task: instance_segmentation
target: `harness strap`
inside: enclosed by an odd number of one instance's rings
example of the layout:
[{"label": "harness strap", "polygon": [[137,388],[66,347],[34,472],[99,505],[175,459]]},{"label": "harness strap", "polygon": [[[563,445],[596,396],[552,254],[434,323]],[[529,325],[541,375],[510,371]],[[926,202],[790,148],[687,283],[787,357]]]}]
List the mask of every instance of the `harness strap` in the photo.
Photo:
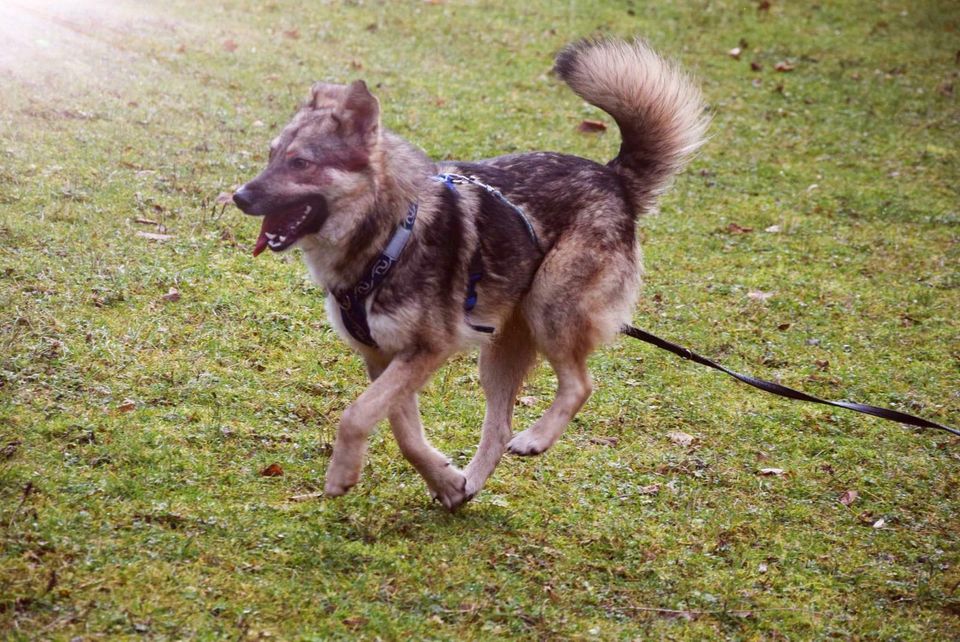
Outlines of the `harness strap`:
[{"label": "harness strap", "polygon": [[414,202],[409,207],[405,217],[390,239],[385,249],[368,266],[365,272],[365,276],[350,289],[332,293],[337,301],[340,308],[342,320],[346,329],[359,342],[371,347],[376,347],[376,343],[371,334],[368,323],[365,302],[370,295],[382,282],[399,257],[411,237],[419,206],[418,202]]},{"label": "harness strap", "polygon": [[457,193],[456,185],[461,184],[471,184],[483,189],[502,203],[510,208],[517,214],[524,226],[530,239],[542,255],[544,253],[533,225],[526,213],[520,207],[509,200],[497,189],[483,182],[476,178],[453,173],[442,173],[433,177],[434,180],[444,183],[452,192]]},{"label": "harness strap", "polygon": [[[369,264],[363,278],[351,288],[332,293],[339,305],[344,326],[353,338],[365,345],[372,347],[378,346],[371,334],[367,318],[366,300],[382,282],[399,257],[411,237],[418,210],[418,202],[411,204],[406,216],[389,241],[386,247],[376,259]],[[442,183],[457,197],[456,184],[471,184],[479,187],[510,208],[518,215],[534,245],[544,254],[532,223],[523,210],[505,197],[499,190],[474,178],[452,173],[443,173],[431,178]],[[468,267],[468,280],[464,307],[465,315],[474,309],[478,301],[477,286],[483,277],[483,260],[479,242]],[[467,319],[468,325],[477,332],[494,333],[495,327],[473,324]]]}]

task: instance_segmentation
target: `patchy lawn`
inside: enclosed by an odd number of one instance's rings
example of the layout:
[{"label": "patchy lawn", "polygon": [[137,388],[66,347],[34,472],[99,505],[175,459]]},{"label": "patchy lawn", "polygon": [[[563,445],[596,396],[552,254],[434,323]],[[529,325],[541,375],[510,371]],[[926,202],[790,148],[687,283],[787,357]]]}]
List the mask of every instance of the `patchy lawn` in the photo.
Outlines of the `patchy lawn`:
[{"label": "patchy lawn", "polygon": [[[259,171],[269,140],[314,80],[365,78],[383,102],[386,125],[422,145],[434,158],[475,158],[528,149],[567,151],[606,161],[620,144],[612,123],[550,75],[552,56],[565,42],[597,32],[646,36],[700,79],[714,115],[710,142],[663,201],[662,213],[641,223],[648,268],[636,324],[717,357],[731,366],[830,397],[853,398],[960,424],[960,6],[946,0],[925,2],[46,2],[20,0],[0,6],[0,635],[11,638],[841,638],[936,640],[960,637],[960,458],[956,439],[841,411],[777,400],[674,357],[627,340],[598,353],[591,362],[598,390],[558,445],[539,459],[506,458],[482,494],[452,517],[429,502],[421,479],[401,458],[388,430],[374,438],[362,484],[338,501],[293,502],[288,498],[320,489],[339,412],[365,387],[359,361],[335,337],[322,312],[323,293],[309,283],[297,253],[251,259],[258,222],[218,207],[213,198]],[[447,365],[421,396],[430,437],[459,463],[469,460],[483,415],[474,354]],[[540,414],[551,399],[549,369],[539,368],[516,411],[521,427]],[[577,131],[581,119],[601,119],[612,126],[604,134]]]}]

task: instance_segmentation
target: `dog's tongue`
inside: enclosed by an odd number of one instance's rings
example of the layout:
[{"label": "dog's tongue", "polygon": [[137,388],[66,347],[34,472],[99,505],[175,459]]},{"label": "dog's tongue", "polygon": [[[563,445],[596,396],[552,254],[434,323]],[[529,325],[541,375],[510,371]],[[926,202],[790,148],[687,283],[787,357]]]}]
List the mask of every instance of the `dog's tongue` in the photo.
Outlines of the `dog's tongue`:
[{"label": "dog's tongue", "polygon": [[277,234],[276,228],[281,227],[284,221],[284,216],[273,215],[263,217],[261,225],[261,229],[252,253],[255,258],[268,247],[268,240],[267,233]]},{"label": "dog's tongue", "polygon": [[257,240],[252,253],[254,257],[258,256],[261,253],[266,249],[268,240],[265,233],[262,230]]}]

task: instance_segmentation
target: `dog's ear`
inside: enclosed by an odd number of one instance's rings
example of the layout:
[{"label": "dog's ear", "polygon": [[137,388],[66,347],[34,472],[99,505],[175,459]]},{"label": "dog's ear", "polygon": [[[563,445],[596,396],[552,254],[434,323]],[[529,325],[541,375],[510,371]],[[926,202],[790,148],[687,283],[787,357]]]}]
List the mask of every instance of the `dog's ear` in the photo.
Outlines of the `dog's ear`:
[{"label": "dog's ear", "polygon": [[351,131],[364,137],[375,136],[379,127],[380,106],[376,97],[371,94],[364,81],[358,80],[351,83],[346,89],[342,100],[337,110],[341,122],[345,123]]},{"label": "dog's ear", "polygon": [[319,108],[322,104],[337,100],[343,90],[343,86],[322,82],[315,82],[312,86],[306,102],[306,107],[313,109]]}]

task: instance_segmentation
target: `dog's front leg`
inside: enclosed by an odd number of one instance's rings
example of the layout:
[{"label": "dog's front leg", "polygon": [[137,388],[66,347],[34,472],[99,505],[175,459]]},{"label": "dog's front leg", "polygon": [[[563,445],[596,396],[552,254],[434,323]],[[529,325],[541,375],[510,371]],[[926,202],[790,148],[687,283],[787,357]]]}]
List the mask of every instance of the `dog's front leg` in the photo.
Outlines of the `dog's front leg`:
[{"label": "dog's front leg", "polygon": [[449,459],[429,443],[424,433],[415,395],[411,395],[400,400],[389,416],[391,428],[401,450],[405,457],[423,477],[429,488],[432,496],[451,512],[458,508],[473,497],[466,490],[467,481],[465,475],[451,463]]},{"label": "dog's front leg", "polygon": [[374,380],[366,391],[345,409],[339,425],[331,459],[327,472],[324,493],[329,496],[339,496],[347,492],[360,478],[368,437],[377,423],[394,411],[400,401],[412,397],[423,385],[444,360],[444,355],[423,351],[412,354],[396,356],[377,377],[374,363],[369,365]]}]

